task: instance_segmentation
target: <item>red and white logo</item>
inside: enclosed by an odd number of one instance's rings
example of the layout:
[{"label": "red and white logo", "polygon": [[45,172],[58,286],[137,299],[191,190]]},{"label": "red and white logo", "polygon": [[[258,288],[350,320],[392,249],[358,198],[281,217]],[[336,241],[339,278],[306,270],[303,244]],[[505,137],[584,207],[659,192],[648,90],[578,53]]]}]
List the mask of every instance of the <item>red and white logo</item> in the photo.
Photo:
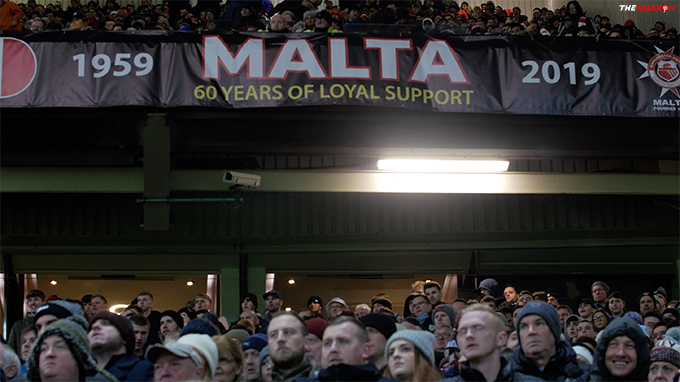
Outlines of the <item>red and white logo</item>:
[{"label": "red and white logo", "polygon": [[29,87],[35,78],[37,70],[37,59],[35,53],[26,42],[13,38],[6,37],[0,39],[0,99],[12,97],[22,93],[25,89]]},{"label": "red and white logo", "polygon": [[680,57],[673,55],[674,47],[671,47],[667,52],[655,47],[659,54],[653,56],[650,62],[636,61],[647,70],[637,79],[642,79],[647,77],[651,78],[653,82],[662,88],[660,97],[670,90],[673,93],[680,98],[680,93],[677,88],[680,87]]}]

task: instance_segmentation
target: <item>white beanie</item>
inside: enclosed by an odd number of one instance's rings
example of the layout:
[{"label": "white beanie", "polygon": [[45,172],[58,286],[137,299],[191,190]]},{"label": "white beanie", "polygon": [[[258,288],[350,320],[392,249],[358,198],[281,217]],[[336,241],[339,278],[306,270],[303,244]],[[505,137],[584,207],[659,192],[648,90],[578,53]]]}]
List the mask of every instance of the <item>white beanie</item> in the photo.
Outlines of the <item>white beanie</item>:
[{"label": "white beanie", "polygon": [[585,358],[589,363],[591,365],[593,364],[594,360],[592,352],[584,346],[580,345],[574,345],[572,348],[576,354],[581,356]]},{"label": "white beanie", "polygon": [[203,334],[195,334],[186,334],[180,337],[176,342],[179,343],[190,346],[193,348],[207,360],[210,371],[211,378],[214,377],[218,361],[218,350],[217,346],[210,336]]}]

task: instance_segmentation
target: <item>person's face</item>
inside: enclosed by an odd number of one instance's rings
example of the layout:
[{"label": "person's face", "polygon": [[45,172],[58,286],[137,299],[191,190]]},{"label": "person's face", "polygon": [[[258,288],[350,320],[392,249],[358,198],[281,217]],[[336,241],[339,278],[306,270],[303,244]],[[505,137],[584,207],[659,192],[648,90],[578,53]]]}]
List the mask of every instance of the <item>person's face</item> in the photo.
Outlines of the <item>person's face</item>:
[{"label": "person's face", "polygon": [[581,303],[579,306],[578,311],[581,318],[586,318],[591,316],[594,310],[594,308],[589,304],[585,303]]},{"label": "person's face", "polygon": [[575,4],[571,3],[573,4],[569,4],[569,6],[568,10],[570,15],[576,15],[577,13],[577,9],[575,5]]},{"label": "person's face", "polygon": [[266,306],[269,312],[272,313],[278,312],[281,306],[282,306],[282,302],[277,296],[273,295],[268,295],[266,299],[265,300]]},{"label": "person's face", "polygon": [[654,311],[654,304],[653,300],[651,296],[643,296],[640,300],[639,307],[641,316],[642,315],[646,314],[645,313]]},{"label": "person's face", "polygon": [[517,319],[522,309],[521,305],[519,308],[514,310],[513,313],[512,319],[515,327],[517,327]]},{"label": "person's face", "polygon": [[315,27],[318,28],[328,28],[330,25],[326,19],[320,18],[316,18],[315,23]]},{"label": "person's face", "polygon": [[44,29],[44,23],[41,21],[32,21],[30,25],[30,30],[33,31],[43,31]]},{"label": "person's face", "polygon": [[593,287],[592,292],[592,296],[594,301],[601,304],[605,302],[607,297],[605,289],[600,285],[598,284]]},{"label": "person's face", "polygon": [[260,352],[254,349],[249,349],[244,352],[245,363],[246,381],[251,382],[257,381],[260,379],[259,358],[259,354]]},{"label": "person's face", "polygon": [[91,299],[91,306],[90,310],[92,315],[94,315],[102,311],[107,311],[108,307],[104,300],[99,297],[95,297]]},{"label": "person's face", "polygon": [[595,339],[596,334],[593,327],[593,324],[589,322],[581,322],[577,327],[577,338],[581,338],[585,337]]},{"label": "person's face", "polygon": [[678,373],[679,369],[678,367],[668,362],[658,361],[654,362],[650,365],[648,377],[647,381],[652,382],[672,382],[674,378]]},{"label": "person's face", "polygon": [[527,293],[520,295],[518,299],[517,305],[522,306],[523,306],[533,301],[533,297],[529,294],[525,294]]},{"label": "person's face", "polygon": [[365,316],[370,313],[370,310],[367,308],[363,306],[355,308],[354,315],[355,313],[355,318],[360,319],[360,318]]},{"label": "person's face", "polygon": [[154,365],[154,382],[174,382],[198,380],[204,379],[205,370],[202,366],[198,366],[189,358],[182,358],[166,351],[163,355],[159,356]]},{"label": "person's face", "polygon": [[507,348],[513,351],[519,347],[519,339],[517,333],[517,331],[513,331],[508,337],[507,343],[506,344],[506,348]]},{"label": "person's face", "polygon": [[634,341],[626,336],[617,336],[607,346],[605,356],[605,363],[606,367],[614,378],[623,378],[628,376],[635,368],[637,364],[637,354]]},{"label": "person's face", "polygon": [[85,21],[83,19],[75,18],[71,21],[70,28],[72,30],[82,30],[86,25]]},{"label": "person's face", "polygon": [[570,340],[571,339],[576,338],[576,337],[578,333],[578,321],[574,320],[567,322],[567,334]]},{"label": "person's face", "polygon": [[37,338],[37,335],[35,331],[29,331],[22,336],[21,343],[21,352],[20,356],[22,361],[26,361],[30,351],[31,347]]},{"label": "person's face", "polygon": [[309,333],[305,338],[306,345],[305,348],[305,357],[313,366],[315,370],[319,370],[321,365],[322,355],[322,341],[319,337],[314,334]]},{"label": "person's face", "polygon": [[608,303],[610,311],[614,314],[618,314],[622,313],[623,309],[625,308],[625,304],[622,299],[618,298],[611,298]]},{"label": "person's face", "polygon": [[329,314],[331,318],[334,318],[340,316],[344,307],[342,304],[336,303],[332,303],[329,308]]},{"label": "person's face", "polygon": [[26,299],[26,307],[27,313],[35,313],[36,309],[40,306],[41,306],[43,302],[41,298],[39,297],[30,297]]},{"label": "person's face", "polygon": [[195,298],[195,309],[198,310],[204,310],[208,311],[209,309],[209,303],[207,299],[201,296],[199,296]]},{"label": "person's face", "polygon": [[429,301],[426,297],[422,296],[418,296],[412,300],[409,307],[411,312],[415,317],[419,317],[425,314],[430,312],[431,308]]},{"label": "person's face", "polygon": [[106,30],[112,31],[115,24],[115,22],[111,20],[105,23],[105,26]]},{"label": "person's face", "polygon": [[137,299],[137,304],[145,313],[151,311],[151,310],[153,306],[153,301],[150,296],[146,295],[139,295]]},{"label": "person's face", "polygon": [[325,368],[342,363],[347,365],[354,366],[364,365],[365,360],[370,356],[370,346],[368,342],[361,342],[358,337],[358,333],[359,329],[352,323],[348,322],[327,327],[324,333],[323,339],[322,358],[322,367]]},{"label": "person's face", "polygon": [[436,304],[440,302],[441,300],[441,291],[436,287],[430,287],[432,288],[425,289],[424,292],[432,305]]},{"label": "person's face", "polygon": [[485,357],[491,354],[502,346],[505,341],[506,336],[506,332],[499,332],[495,325],[494,318],[490,312],[478,311],[469,311],[460,318],[457,335],[456,339],[462,354],[469,360]]},{"label": "person's face", "polygon": [[435,335],[435,351],[439,352],[443,352],[446,348],[447,343],[451,340],[451,335],[452,331],[446,327],[442,327],[435,330],[433,334]]},{"label": "person's face", "polygon": [[226,354],[222,353],[219,356],[215,374],[214,380],[218,382],[233,382],[236,378],[236,376],[240,374],[241,368],[230,354]]},{"label": "person's face", "polygon": [[457,301],[453,303],[452,306],[457,317],[460,317],[461,313],[461,311],[468,305],[464,302],[460,301]]},{"label": "person's face", "polygon": [[301,326],[302,324],[299,319],[290,315],[284,315],[275,318],[270,322],[267,331],[269,346],[269,352],[275,364],[284,369],[288,369],[296,366],[300,364],[304,358],[305,354],[305,340]]},{"label": "person's face", "polygon": [[391,375],[395,378],[404,381],[412,380],[412,376],[415,369],[415,347],[411,342],[401,339],[392,341],[388,350],[388,367]]},{"label": "person's face", "polygon": [[[314,15],[310,14],[306,16],[305,15],[304,22],[305,20],[305,25],[310,28],[315,26],[315,19]],[[350,13],[350,18],[352,14],[353,13]]]},{"label": "person's face", "polygon": [[378,303],[374,303],[376,304],[373,304],[372,311],[374,313],[379,313],[380,311],[384,306]]},{"label": "person's face", "polygon": [[651,337],[654,343],[655,342],[662,339],[663,339],[667,330],[667,326],[659,326],[655,328],[654,327]]},{"label": "person's face", "polygon": [[559,319],[560,319],[560,327],[564,327],[564,322],[565,324],[566,319],[570,314],[568,310],[566,309],[558,309],[557,311]]},{"label": "person's face", "polygon": [[386,344],[387,340],[378,330],[373,327],[367,327],[366,329],[368,334],[370,349],[370,355],[372,359],[376,359],[376,357],[383,357]]},{"label": "person's face", "polygon": [[175,332],[179,332],[179,327],[175,321],[169,316],[163,316],[160,320],[160,330],[161,334],[164,338],[168,333]]},{"label": "person's face", "polygon": [[39,373],[42,381],[51,380],[55,381],[64,380],[79,380],[79,375],[78,366],[70,351],[68,346],[62,338],[57,336],[50,336],[44,340],[40,347],[39,364]]},{"label": "person's face", "polygon": [[274,364],[272,358],[268,355],[264,357],[260,366],[260,371],[262,378],[263,382],[271,382],[273,381],[272,376],[272,372]]},{"label": "person's face", "polygon": [[655,29],[651,29],[649,33],[650,38],[651,37],[655,37],[659,36],[659,34],[657,30]]},{"label": "person's face", "polygon": [[241,302],[241,307],[243,311],[249,310],[250,311],[255,311],[255,307],[253,302],[248,299],[244,299],[242,303]]},{"label": "person's face", "polygon": [[647,327],[647,331],[649,334],[653,333],[653,329],[656,324],[661,321],[656,317],[651,316],[649,317],[645,317],[643,320],[643,324]]},{"label": "person's face", "polygon": [[665,313],[662,317],[662,321],[666,322],[667,323],[676,319],[674,315],[670,313]]},{"label": "person's face", "polygon": [[149,326],[140,326],[133,323],[132,325],[135,338],[135,352],[140,352],[143,348],[148,338],[149,330]]},{"label": "person's face", "polygon": [[280,15],[274,15],[270,21],[270,29],[274,31],[280,31],[286,29],[286,22],[284,18]]},{"label": "person's face", "polygon": [[255,325],[259,324],[259,320],[258,318],[254,312],[250,310],[244,310],[239,317],[240,317],[241,320],[246,320],[250,321]]},{"label": "person's face", "polygon": [[593,316],[593,324],[595,328],[598,332],[599,331],[603,329],[607,326],[608,322],[606,314],[601,312],[596,312]]},{"label": "person's face", "polygon": [[453,328],[453,323],[451,323],[450,317],[445,312],[441,311],[437,311],[434,315],[434,322],[435,326],[445,325],[452,326]]},{"label": "person's face", "polygon": [[41,315],[35,323],[38,334],[38,335],[42,334],[42,333],[48,325],[54,322],[58,319],[56,316],[50,314]]},{"label": "person's face", "polygon": [[95,349],[109,347],[107,346],[115,347],[117,351],[119,347],[124,346],[124,343],[121,337],[120,333],[116,327],[112,325],[110,321],[103,319],[99,319],[92,324],[88,333],[88,338],[91,348]]},{"label": "person's face", "polygon": [[528,359],[535,359],[547,355],[551,355],[555,353],[556,345],[555,339],[550,330],[549,326],[543,318],[534,314],[530,314],[523,317],[518,326],[518,330],[521,346]]}]

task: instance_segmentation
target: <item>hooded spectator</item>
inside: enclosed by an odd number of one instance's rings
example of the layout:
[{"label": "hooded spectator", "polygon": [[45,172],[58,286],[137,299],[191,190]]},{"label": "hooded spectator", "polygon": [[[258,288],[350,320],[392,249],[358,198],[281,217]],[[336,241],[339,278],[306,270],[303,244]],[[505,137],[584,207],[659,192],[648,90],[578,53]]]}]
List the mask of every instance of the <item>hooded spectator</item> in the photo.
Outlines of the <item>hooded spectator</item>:
[{"label": "hooded spectator", "polygon": [[621,318],[613,321],[604,331],[597,345],[591,377],[591,381],[609,381],[616,380],[643,381],[647,378],[650,362],[650,353],[647,339],[637,323],[627,318]]}]

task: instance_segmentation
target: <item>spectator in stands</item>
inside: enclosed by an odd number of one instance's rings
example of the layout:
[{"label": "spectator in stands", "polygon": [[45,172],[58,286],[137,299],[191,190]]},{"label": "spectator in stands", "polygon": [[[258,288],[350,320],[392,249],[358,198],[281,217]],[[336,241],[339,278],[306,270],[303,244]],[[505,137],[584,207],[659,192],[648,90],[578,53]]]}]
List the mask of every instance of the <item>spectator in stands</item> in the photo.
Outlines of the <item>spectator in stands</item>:
[{"label": "spectator in stands", "polygon": [[24,329],[35,324],[35,315],[37,310],[43,303],[45,299],[45,294],[38,289],[29,291],[24,300],[26,314],[22,320],[15,322],[12,326],[8,339],[8,345],[17,353],[21,353],[22,343],[22,339],[21,337]]},{"label": "spectator in stands", "polygon": [[590,338],[595,339],[596,335],[596,332],[593,324],[591,321],[583,320],[578,324],[577,329],[577,340],[583,338]]},{"label": "spectator in stands", "polygon": [[[102,311],[108,311],[108,303],[105,297],[98,294],[92,295],[91,302],[90,312],[91,316],[93,316],[98,313]],[[77,30],[85,30],[88,28],[84,22],[84,18],[80,18],[78,25],[85,25],[82,29],[75,29]],[[73,18],[75,19],[82,16],[81,12],[80,15],[74,15]],[[82,20],[82,24],[80,22]]]},{"label": "spectator in stands", "polygon": [[658,313],[654,312],[647,312],[642,316],[643,318],[643,325],[647,328],[647,332],[648,336],[652,336],[654,326],[660,322],[661,322],[661,317]]},{"label": "spectator in stands", "polygon": [[660,310],[659,309],[659,303],[650,293],[644,292],[638,299],[639,312],[643,317],[646,313]]},{"label": "spectator in stands", "polygon": [[678,379],[678,374],[680,366],[680,345],[674,342],[668,340],[666,341],[660,341],[651,351],[651,362],[647,379],[647,381],[654,382],[671,382]]},{"label": "spectator in stands", "polygon": [[595,302],[589,298],[585,298],[580,300],[577,307],[578,309],[578,313],[582,321],[583,320],[592,321],[592,316],[596,309]]},{"label": "spectator in stands", "polygon": [[526,290],[522,290],[519,295],[517,302],[518,307],[519,306],[524,306],[529,303],[533,301],[533,296],[530,291]]},{"label": "spectator in stands", "polygon": [[250,336],[241,347],[244,354],[244,370],[246,382],[257,382],[261,380],[260,363],[259,357],[260,353],[268,344],[268,340],[265,334],[261,333]]},{"label": "spectator in stands", "polygon": [[150,327],[149,328],[148,344],[160,343],[159,331],[160,329],[160,312],[153,310],[154,304],[153,295],[149,292],[143,291],[138,293],[136,298],[137,304],[142,310],[142,314],[149,322]]},{"label": "spectator in stands", "polygon": [[307,327],[301,319],[292,313],[281,312],[272,317],[267,330],[268,346],[269,353],[274,365],[272,371],[272,379],[275,381],[292,381],[298,378],[314,377],[313,367],[309,361],[305,358],[306,351],[305,350],[306,342],[305,338],[308,333]]},{"label": "spectator in stands", "polygon": [[611,321],[610,317],[609,316],[605,310],[601,309],[596,311],[593,315],[593,324],[594,328],[598,333],[606,328],[607,326]]},{"label": "spectator in stands", "polygon": [[438,282],[434,281],[426,282],[423,288],[424,293],[429,299],[432,306],[436,306],[443,303],[442,295],[441,286]]},{"label": "spectator in stands", "polygon": [[134,355],[143,360],[146,348],[148,344],[148,341],[150,326],[148,319],[141,315],[133,315],[128,318],[131,322],[135,339],[135,348]]},{"label": "spectator in stands", "polygon": [[391,336],[386,346],[385,355],[387,359],[388,369],[385,374],[385,378],[395,378],[403,382],[414,381],[436,381],[441,379],[441,376],[435,367],[435,359],[433,351],[433,345],[434,339],[431,333],[424,331],[405,330],[397,332]]},{"label": "spectator in stands", "polygon": [[0,30],[12,30],[14,31],[21,30],[21,21],[24,14],[19,6],[15,3],[11,1],[7,0],[0,0]]},{"label": "spectator in stands", "polygon": [[514,305],[517,301],[519,296],[518,295],[514,287],[508,284],[505,288],[503,293],[505,298],[505,301],[509,303]]},{"label": "spectator in stands", "polygon": [[650,359],[650,353],[646,338],[638,324],[627,318],[620,318],[612,322],[604,331],[596,349],[591,381],[607,381],[618,380],[641,381],[645,380],[648,374]]},{"label": "spectator in stands", "polygon": [[177,312],[170,310],[166,310],[160,314],[160,338],[164,344],[166,344],[175,340],[178,338],[181,331],[184,326],[182,317]]},{"label": "spectator in stands", "polygon": [[8,345],[4,344],[0,344],[0,369],[3,373],[7,380],[11,380],[20,375],[21,362],[18,356],[14,350]]},{"label": "spectator in stands", "polygon": [[588,32],[593,36],[596,32],[595,25],[591,18],[587,17],[580,4],[578,1],[572,0],[567,3],[568,16],[561,22],[558,32],[558,36],[564,36],[568,33],[574,33],[581,27],[586,27]]},{"label": "spectator in stands", "polygon": [[432,306],[428,298],[423,294],[416,294],[418,293],[410,295],[414,297],[410,300],[409,309],[412,315],[419,321],[420,325],[423,330],[433,331],[435,327],[434,326],[430,314],[432,310]]},{"label": "spectator in stands", "polygon": [[217,345],[213,342],[211,338],[203,334],[188,334],[181,337],[176,341],[164,345],[158,344],[151,346],[147,353],[148,360],[154,364],[154,380],[158,381],[162,380],[175,382],[184,381],[189,381],[212,380],[216,371],[218,360],[218,352]]},{"label": "spectator in stands", "polygon": [[608,301],[608,307],[611,313],[611,318],[617,318],[621,317],[625,314],[626,310],[625,311],[626,304],[620,292],[615,291],[610,294]]},{"label": "spectator in stands", "polygon": [[213,340],[217,346],[218,350],[218,361],[215,374],[215,381],[220,382],[235,382],[239,380],[243,372],[244,357],[239,345],[229,337],[223,335],[213,337]]},{"label": "spectator in stands", "polygon": [[513,368],[518,375],[516,379],[522,380],[525,375],[541,378],[545,380],[563,380],[567,378],[574,380],[585,381],[588,377],[588,372],[578,366],[574,352],[569,344],[560,338],[559,318],[554,308],[546,303],[536,301],[528,304],[523,308],[517,319],[517,327],[520,346],[513,359]]},{"label": "spectator in stands", "polygon": [[591,285],[591,290],[592,298],[595,304],[596,309],[607,308],[607,297],[609,294],[610,290],[609,286],[605,283],[601,281],[596,281]]},{"label": "spectator in stands", "polygon": [[370,348],[370,355],[367,361],[374,364],[381,373],[384,373],[387,366],[385,355],[385,348],[387,341],[396,331],[396,326],[394,320],[390,317],[386,315],[373,313],[363,317],[359,320],[365,325],[368,336]]},{"label": "spectator in stands", "polygon": [[32,31],[44,31],[45,29],[45,22],[43,19],[39,18],[35,18],[29,22],[29,29]]},{"label": "spectator in stands", "polygon": [[309,333],[305,337],[306,346],[305,349],[306,352],[305,357],[312,365],[315,372],[322,368],[322,343],[323,335],[328,324],[326,320],[318,317],[314,317],[304,321]]},{"label": "spectator in stands", "polygon": [[42,334],[46,327],[57,320],[71,316],[83,316],[82,310],[80,305],[76,303],[62,300],[54,300],[40,306],[36,311],[35,316],[35,324],[38,335]]}]

